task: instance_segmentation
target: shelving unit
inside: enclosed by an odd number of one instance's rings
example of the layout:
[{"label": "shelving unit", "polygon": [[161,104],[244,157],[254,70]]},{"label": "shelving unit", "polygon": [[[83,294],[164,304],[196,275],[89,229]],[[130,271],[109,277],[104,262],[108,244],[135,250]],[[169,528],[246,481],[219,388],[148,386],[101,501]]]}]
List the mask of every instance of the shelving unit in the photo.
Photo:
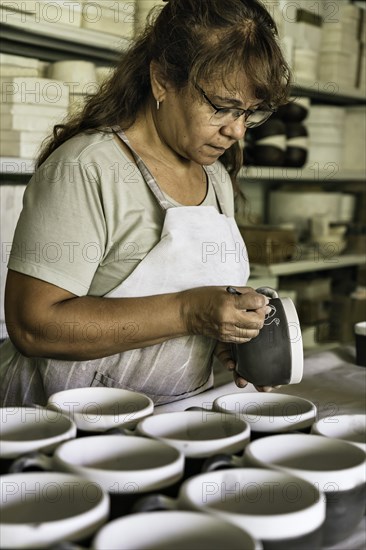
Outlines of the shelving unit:
[{"label": "shelving unit", "polygon": [[24,159],[12,157],[0,157],[0,174],[2,177],[0,180],[0,184],[4,177],[11,178],[15,178],[19,179],[25,176],[31,176],[34,170],[34,161],[30,159]]},{"label": "shelving unit", "polygon": [[309,97],[311,99],[319,102],[337,105],[350,105],[365,104],[365,95],[362,90],[355,88],[346,88],[338,86],[336,82],[323,82],[318,80],[314,82],[300,81],[295,83],[292,90],[293,96]]},{"label": "shelving unit", "polygon": [[21,13],[8,12],[1,9],[2,19],[0,23],[1,43],[1,48],[4,53],[38,58],[50,62],[66,59],[65,54],[68,60],[81,59],[99,64],[110,65],[118,59],[120,52],[127,48],[129,40],[112,35],[72,26],[58,23],[49,23],[33,21],[28,17],[25,25]]},{"label": "shelving unit", "polygon": [[[366,175],[363,171],[342,170],[336,162],[327,162],[322,167],[319,163],[315,162],[302,168],[255,166],[243,167],[239,173],[239,182],[245,193],[245,183],[265,184],[264,196],[267,201],[269,190],[275,189],[284,184],[290,184],[292,189],[298,184],[300,192],[302,184],[315,184],[325,190],[331,186],[346,190],[361,190],[366,181]],[[322,256],[321,250],[315,248],[306,257],[281,263],[267,265],[251,264],[251,277],[269,278],[332,270],[349,267],[354,267],[366,264],[366,254],[347,254],[336,256]],[[292,94],[311,98],[316,103],[321,103],[347,106],[366,105],[366,99],[362,91],[354,88],[340,89],[335,83],[309,82],[299,82],[293,87]]]},{"label": "shelving unit", "polygon": [[[329,250],[330,254],[326,254],[327,250],[318,246],[298,243],[296,258],[284,262],[267,265],[250,263],[251,275],[249,284],[255,288],[259,286],[275,286],[280,289],[295,289],[298,283],[298,291],[294,290],[296,298],[304,340],[311,351],[325,349],[338,345],[333,341],[335,337],[342,340],[344,336],[332,318],[333,312],[341,313],[341,309],[332,309],[333,298],[340,287],[340,281],[344,281],[345,299],[350,295],[348,288],[355,284],[359,266],[366,266],[366,248],[364,253],[346,253],[336,256],[336,249]],[[322,166],[318,161],[300,168],[256,166],[243,167],[239,173],[239,182],[244,192],[253,193],[253,200],[264,201],[263,219],[267,220],[269,192],[285,189],[294,193],[309,190],[333,191],[357,194],[358,199],[365,202],[366,178],[364,171],[350,170],[342,170],[338,162],[325,162]],[[339,88],[335,82],[317,82],[297,82],[293,87],[291,95],[295,97],[309,97],[312,104],[323,104],[337,106],[366,106],[366,96],[361,90],[353,88]],[[328,303],[326,298],[306,302],[302,296],[300,285],[305,281],[330,280],[331,288]],[[347,322],[352,323],[353,316],[357,315],[351,307],[345,310]],[[364,145],[360,144],[361,155]]]},{"label": "shelving unit", "polygon": [[324,257],[318,253],[318,257],[313,259],[299,260],[289,261],[281,263],[267,265],[251,264],[251,277],[258,277],[283,276],[305,273],[310,273],[316,271],[322,271],[338,269],[344,267],[356,266],[366,264],[366,255],[350,254],[328,257]]},{"label": "shelving unit", "polygon": [[[26,26],[22,14],[0,8],[1,19],[0,24],[0,29],[2,40],[1,48],[4,53],[34,57],[50,62],[63,59],[67,53],[67,59],[82,59],[105,65],[113,64],[118,58],[121,52],[129,46],[129,40],[112,35],[68,25],[27,20]],[[338,181],[364,181],[364,174],[350,171],[344,172],[340,171],[338,165],[331,163],[321,167],[315,163],[302,169],[269,167],[255,167],[243,168],[239,175],[242,180],[260,180],[264,182],[295,181],[317,182]],[[309,82],[296,82],[292,90],[293,95],[306,96],[320,102],[342,105],[350,104],[354,105],[365,104],[364,94],[356,88],[340,89],[335,83]],[[25,159],[7,158],[0,158],[0,175],[16,179],[31,175],[33,171],[33,162]]]},{"label": "shelving unit", "polygon": [[[47,62],[52,62],[64,59],[71,60],[83,60],[106,66],[112,65],[118,60],[120,53],[128,47],[129,40],[113,35],[58,23],[48,23],[40,21],[32,21],[31,17],[27,17],[25,25],[24,14],[5,9],[0,7],[1,52],[11,54],[37,58]],[[28,181],[34,170],[34,161],[27,159],[0,156],[0,184],[6,183],[23,184]]]},{"label": "shelving unit", "polygon": [[328,163],[321,168],[317,162],[313,164],[302,168],[255,166],[244,168],[239,172],[239,177],[243,180],[260,180],[266,182],[278,181],[285,182],[293,182],[297,181],[304,182],[310,182],[349,181],[365,181],[365,174],[359,171],[353,171],[349,170],[345,171],[340,170],[338,165],[334,163]]}]

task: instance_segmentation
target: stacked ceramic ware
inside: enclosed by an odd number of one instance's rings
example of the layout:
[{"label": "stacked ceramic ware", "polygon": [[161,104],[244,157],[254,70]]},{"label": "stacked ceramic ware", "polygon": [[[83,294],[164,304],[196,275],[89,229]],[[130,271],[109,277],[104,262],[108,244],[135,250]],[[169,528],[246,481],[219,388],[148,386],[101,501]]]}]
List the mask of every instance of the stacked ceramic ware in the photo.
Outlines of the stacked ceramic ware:
[{"label": "stacked ceramic ware", "polygon": [[309,115],[305,123],[308,129],[309,135],[309,156],[308,161],[309,165],[319,162],[319,168],[322,170],[326,169],[329,163],[334,163],[339,169],[343,150],[344,136],[345,108],[337,106],[323,105],[312,105]]},{"label": "stacked ceramic ware", "polygon": [[359,72],[356,86],[362,91],[365,92],[366,90],[366,10],[361,10],[362,15],[361,16],[361,28],[359,37],[360,41],[360,51],[359,68]]},{"label": "stacked ceramic ware", "polygon": [[42,64],[39,64],[37,59],[24,58],[17,56],[8,56],[3,54],[1,58],[1,69],[5,68],[0,77],[1,87],[1,117],[2,121],[0,137],[1,145],[1,156],[6,157],[18,157],[28,159],[34,158],[42,142],[49,134],[54,124],[61,121],[68,112],[69,98],[69,88],[64,84],[54,79],[40,77]]},{"label": "stacked ceramic ware", "polygon": [[158,412],[148,395],[118,388],[88,387],[60,391],[50,396],[45,407],[14,407],[0,409],[0,483],[1,497],[0,536],[4,548],[32,548],[69,547],[70,542],[77,542],[84,548],[139,550],[150,548],[191,548],[220,550],[226,546],[234,549],[261,550],[317,548],[342,541],[359,526],[365,510],[365,450],[354,443],[357,431],[365,432],[364,418],[343,418],[340,430],[327,431],[327,424],[316,427],[317,407],[311,400],[282,393],[236,392],[218,394],[207,403],[207,394],[203,396],[202,406],[191,410]]},{"label": "stacked ceramic ware", "polygon": [[345,193],[337,192],[314,190],[283,190],[279,189],[270,191],[269,198],[269,222],[273,224],[285,224],[290,223],[294,224],[299,235],[302,236],[308,235],[315,217],[319,216],[323,224],[327,224],[327,229],[330,224],[345,224],[350,222],[353,216],[355,204],[355,199],[354,195]]},{"label": "stacked ceramic ware", "polygon": [[317,79],[318,73],[318,60],[320,47],[322,18],[318,12],[319,6],[315,9],[305,2],[290,4],[282,3],[282,16],[283,22],[281,26],[282,28],[283,38],[291,39],[293,50],[292,54],[291,65],[295,82],[299,83],[304,82],[313,82]]},{"label": "stacked ceramic ware", "polygon": [[95,94],[99,87],[97,80],[96,69],[94,63],[82,60],[64,60],[50,64],[48,73],[50,77],[66,85],[69,89],[69,112],[73,113],[82,108],[87,97]]},{"label": "stacked ceramic ware", "polygon": [[8,336],[5,320],[5,313],[4,309],[5,297],[5,288],[7,273],[7,264],[9,257],[16,224],[20,214],[22,207],[23,194],[25,189],[25,185],[15,185],[12,183],[7,184],[4,181],[0,186],[0,206],[1,210],[0,221],[0,232],[2,244],[2,256],[0,264],[0,339],[4,339]]},{"label": "stacked ceramic ware", "polygon": [[366,111],[364,106],[349,106],[345,108],[344,138],[343,143],[342,168],[346,170],[356,170],[365,173],[366,171],[366,157],[362,150],[362,144],[366,143]]},{"label": "stacked ceramic ware", "polygon": [[321,81],[326,82],[333,82],[341,88],[354,88],[356,85],[358,65],[359,49],[359,30],[361,11],[357,6],[350,4],[337,4],[338,11],[335,17],[331,18],[325,18],[322,29],[322,38],[320,55],[319,60],[319,70],[318,74]]},{"label": "stacked ceramic ware", "polygon": [[277,113],[271,117],[268,121],[258,127],[248,130],[245,137],[244,160],[245,165],[252,164],[258,166],[272,166],[303,167],[307,159],[308,145],[308,132],[306,127],[303,122],[306,118],[309,112],[310,102],[309,98],[290,98],[290,102],[278,109]]}]

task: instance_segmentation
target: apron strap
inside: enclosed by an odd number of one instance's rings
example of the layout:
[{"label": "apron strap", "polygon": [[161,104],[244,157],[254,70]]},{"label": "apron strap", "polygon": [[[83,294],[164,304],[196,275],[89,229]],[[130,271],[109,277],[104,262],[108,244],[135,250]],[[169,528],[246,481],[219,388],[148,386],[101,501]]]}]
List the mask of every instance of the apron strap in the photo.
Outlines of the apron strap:
[{"label": "apron strap", "polygon": [[151,191],[152,192],[161,208],[165,211],[169,208],[173,207],[165,197],[152,174],[140,156],[135,152],[123,130],[119,128],[112,128],[113,133],[119,137],[125,144],[130,150],[143,177]]},{"label": "apron strap", "polygon": [[217,164],[216,167],[210,166],[204,166],[204,168],[210,181],[211,181],[214,192],[216,196],[217,202],[221,213],[229,217],[228,210],[226,209],[224,197],[220,183],[219,175],[217,175]]},{"label": "apron strap", "polygon": [[[160,207],[164,210],[174,207],[165,197],[154,177],[142,159],[132,147],[124,131],[119,128],[121,127],[112,127],[113,133],[118,136],[129,149],[130,150],[141,173],[148,186],[155,197]],[[209,166],[203,166],[204,170],[208,178],[209,182],[211,182],[217,201],[221,213],[227,215],[224,198],[222,192],[219,180],[216,175],[216,170]]]}]

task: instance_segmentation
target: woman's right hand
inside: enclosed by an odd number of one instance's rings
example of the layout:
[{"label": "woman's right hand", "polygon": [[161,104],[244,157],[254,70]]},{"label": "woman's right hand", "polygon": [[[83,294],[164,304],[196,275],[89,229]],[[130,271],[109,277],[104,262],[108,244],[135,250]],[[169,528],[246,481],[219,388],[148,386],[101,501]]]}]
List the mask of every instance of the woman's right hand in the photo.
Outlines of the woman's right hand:
[{"label": "woman's right hand", "polygon": [[208,336],[223,342],[244,343],[256,337],[263,326],[269,300],[266,296],[258,293],[251,287],[236,287],[241,294],[231,294],[227,292],[226,287],[200,287],[181,292],[181,316],[189,334],[198,334]]}]

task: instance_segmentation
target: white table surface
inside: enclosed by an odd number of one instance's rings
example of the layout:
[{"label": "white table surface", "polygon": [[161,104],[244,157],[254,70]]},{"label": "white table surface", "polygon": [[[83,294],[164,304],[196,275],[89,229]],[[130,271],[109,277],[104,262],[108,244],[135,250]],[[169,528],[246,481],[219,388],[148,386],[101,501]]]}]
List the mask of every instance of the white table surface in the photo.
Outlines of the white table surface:
[{"label": "white table surface", "polygon": [[[312,354],[305,358],[303,380],[298,384],[284,386],[280,389],[272,390],[272,393],[288,394],[303,397],[310,400],[317,406],[319,418],[337,414],[355,413],[362,414],[366,412],[366,368],[355,365],[355,352],[351,346],[347,346]],[[255,392],[253,385],[249,384],[243,389],[237,387],[232,380],[231,373],[225,372],[221,366],[216,363],[214,367],[215,377],[215,387],[196,396],[165,405],[157,406],[153,414],[175,411],[181,411],[193,406],[203,406],[208,408],[216,397],[230,393]]]},{"label": "white table surface", "polygon": [[[273,390],[274,393],[288,394],[303,397],[312,401],[317,407],[318,418],[321,418],[338,414],[366,414],[366,368],[357,366],[355,362],[355,349],[351,346],[344,346],[327,351],[315,352],[305,358],[303,379],[299,384],[284,386],[280,389]],[[153,414],[159,414],[164,412],[181,411],[193,406],[200,406],[208,409],[215,398],[225,394],[256,391],[252,385],[248,384],[246,388],[240,389],[233,382],[230,373],[224,371],[222,367],[216,363],[214,367],[215,377],[215,387],[196,396],[169,404],[156,407]],[[366,518],[365,516],[352,536],[336,545],[327,548],[327,550],[366,550]]]}]

